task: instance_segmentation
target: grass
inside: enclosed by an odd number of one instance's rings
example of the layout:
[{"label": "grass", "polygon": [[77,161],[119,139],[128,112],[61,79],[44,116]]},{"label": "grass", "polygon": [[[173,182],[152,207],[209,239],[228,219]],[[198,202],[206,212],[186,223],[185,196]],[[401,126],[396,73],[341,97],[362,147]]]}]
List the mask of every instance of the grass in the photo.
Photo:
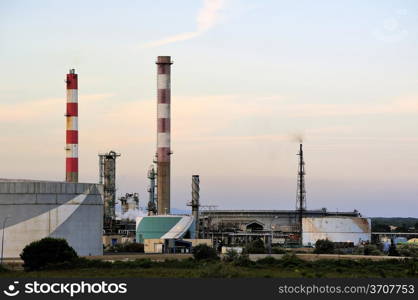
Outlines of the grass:
[{"label": "grass", "polygon": [[39,278],[54,277],[76,277],[85,278],[108,277],[167,278],[277,278],[301,277],[316,278],[320,277],[331,278],[348,278],[357,277],[378,278],[387,277],[391,278],[402,277],[413,277],[418,278],[418,260],[389,260],[381,261],[359,260],[321,260],[310,262],[302,260],[294,256],[287,255],[280,259],[268,257],[255,262],[251,262],[240,260],[230,262],[212,261],[196,261],[192,259],[178,260],[168,260],[161,262],[156,262],[146,259],[131,261],[120,261],[113,263],[96,260],[82,260],[74,265],[50,266],[49,270],[29,272],[0,270],[0,277],[35,277]]}]

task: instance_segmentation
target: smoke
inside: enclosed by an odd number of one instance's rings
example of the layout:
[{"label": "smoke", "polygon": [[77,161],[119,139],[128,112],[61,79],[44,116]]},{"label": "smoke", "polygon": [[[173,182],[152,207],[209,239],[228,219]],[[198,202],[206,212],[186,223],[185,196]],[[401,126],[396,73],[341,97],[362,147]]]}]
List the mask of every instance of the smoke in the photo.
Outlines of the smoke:
[{"label": "smoke", "polygon": [[130,220],[136,220],[137,217],[147,216],[147,211],[141,208],[140,209],[130,210],[129,210],[121,215],[120,217],[121,219]]},{"label": "smoke", "polygon": [[290,140],[293,142],[300,143],[304,143],[302,142],[306,139],[305,138],[303,133],[295,133],[290,136]]},{"label": "smoke", "polygon": [[151,47],[155,47],[169,44],[180,41],[188,40],[199,36],[213,27],[218,23],[220,16],[220,12],[225,4],[226,0],[205,0],[203,6],[199,12],[196,18],[197,27],[195,31],[187,32],[178,34],[164,38],[155,41],[151,41],[144,44],[142,46],[147,48]]}]

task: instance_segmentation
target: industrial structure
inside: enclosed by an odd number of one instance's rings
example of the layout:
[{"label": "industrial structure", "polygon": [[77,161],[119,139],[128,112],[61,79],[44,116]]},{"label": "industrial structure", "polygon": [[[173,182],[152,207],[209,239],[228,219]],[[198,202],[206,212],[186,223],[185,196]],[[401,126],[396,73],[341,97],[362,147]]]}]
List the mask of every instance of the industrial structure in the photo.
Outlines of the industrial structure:
[{"label": "industrial structure", "polygon": [[270,244],[283,244],[295,246],[313,246],[318,239],[329,239],[336,242],[350,242],[356,245],[361,242],[371,241],[371,230],[370,219],[363,218],[358,211],[348,212],[329,212],[324,208],[320,210],[307,210],[306,201],[305,176],[305,164],[302,144],[300,142],[298,156],[297,192],[296,201],[296,210],[210,210],[202,211],[199,220],[200,231],[199,236],[216,240],[218,244],[227,245],[240,245],[245,244],[255,239],[261,239]]},{"label": "industrial structure", "polygon": [[17,257],[24,246],[33,241],[47,236],[65,238],[79,255],[102,255],[103,245],[113,245],[118,241],[134,241],[145,244],[148,252],[189,251],[191,246],[200,243],[215,245],[243,245],[255,239],[261,239],[270,244],[284,244],[296,246],[312,246],[317,240],[326,238],[336,242],[350,242],[356,245],[362,242],[371,240],[370,219],[364,218],[355,210],[351,212],[329,212],[324,208],[320,210],[308,210],[306,204],[305,167],[303,145],[299,144],[296,205],[296,210],[216,210],[214,206],[201,204],[200,195],[200,175],[192,175],[192,199],[187,204],[192,210],[191,215],[172,215],[170,210],[171,142],[171,56],[157,56],[157,126],[156,169],[153,164],[148,171],[148,177],[150,184],[148,191],[149,195],[147,206],[148,216],[144,214],[133,221],[123,215],[130,211],[139,211],[139,195],[135,193],[127,193],[120,198],[122,217],[116,218],[115,204],[116,196],[116,159],[121,155],[113,151],[99,155],[99,184],[79,183],[78,146],[78,76],[72,68],[66,78],[67,93],[66,126],[66,173],[65,182],[18,180],[0,180],[0,225],[3,224],[3,239],[6,235],[4,250],[6,257]]},{"label": "industrial structure", "polygon": [[297,185],[297,192],[296,209],[298,212],[299,237],[300,244],[302,244],[302,223],[304,211],[306,210],[306,200],[305,177],[305,163],[303,157],[303,146],[301,142],[299,152],[297,155],[299,156],[298,174]]},{"label": "industrial structure", "polygon": [[130,210],[139,210],[139,197],[138,193],[126,193],[125,196],[120,197],[119,200],[121,204],[121,209],[122,215],[126,213]]},{"label": "industrial structure", "polygon": [[66,79],[67,94],[66,115],[66,160],[66,182],[78,182],[78,76],[75,72],[75,69],[70,69]]},{"label": "industrial structure", "polygon": [[171,141],[170,143],[171,133],[170,106],[171,104],[171,56],[158,56],[156,63],[157,65],[157,151],[156,155],[157,163],[157,209],[159,215],[170,214],[170,169]]},{"label": "industrial structure", "polygon": [[[201,234],[202,238],[212,238],[225,245],[231,245],[244,244],[255,239],[259,239],[276,244],[283,244],[295,246],[300,245],[299,226],[299,211],[295,210],[207,210],[201,212],[200,222]],[[326,236],[331,240],[335,237],[334,233],[338,231],[355,234],[353,235],[339,235],[338,242],[342,239],[353,242],[361,240],[364,241],[370,240],[371,228],[366,225],[370,223],[370,219],[364,218],[357,211],[347,212],[329,212],[325,208],[320,210],[305,210],[302,229],[307,230],[309,222],[316,224],[315,222],[325,223],[329,221],[333,221],[337,219],[340,224],[338,228],[328,232],[323,231],[331,227],[320,226],[316,231],[309,227],[310,233],[303,235],[303,245],[314,244],[315,238]],[[362,224],[359,226],[354,228],[353,224]]]},{"label": "industrial structure", "polygon": [[199,175],[193,175],[192,178],[192,200],[186,205],[191,206],[192,210],[192,215],[196,221],[195,224],[195,234],[198,238],[199,236],[199,221],[198,223],[199,218],[199,214],[200,200],[199,202],[200,196],[200,180]]},{"label": "industrial structure", "polygon": [[334,242],[352,243],[356,246],[364,242],[371,242],[371,220],[367,218],[355,217],[346,217],[336,215],[338,216],[330,216],[318,218],[304,218],[303,221],[303,236],[302,234],[303,245],[308,246],[314,246],[317,240],[327,239]]},{"label": "industrial structure", "polygon": [[103,184],[104,198],[104,212],[103,221],[105,229],[111,229],[115,219],[115,211],[116,189],[116,158],[121,155],[113,151],[109,152],[104,154],[99,154],[99,183]]},{"label": "industrial structure", "polygon": [[47,237],[64,238],[79,255],[102,255],[103,251],[102,240],[102,217],[103,211],[102,192],[102,186],[95,184],[60,182],[45,181],[0,179],[0,219],[1,233],[4,237],[4,257],[17,258],[25,246],[34,241]]}]

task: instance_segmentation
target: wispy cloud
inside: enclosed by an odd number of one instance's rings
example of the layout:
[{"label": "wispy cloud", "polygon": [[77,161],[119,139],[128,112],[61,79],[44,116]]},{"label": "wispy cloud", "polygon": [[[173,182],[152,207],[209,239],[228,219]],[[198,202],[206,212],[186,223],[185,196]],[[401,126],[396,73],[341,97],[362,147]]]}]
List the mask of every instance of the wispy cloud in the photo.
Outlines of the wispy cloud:
[{"label": "wispy cloud", "polygon": [[173,43],[177,42],[191,39],[197,37],[201,35],[213,27],[218,23],[220,16],[220,12],[225,5],[226,0],[204,0],[204,4],[197,16],[196,19],[197,26],[195,31],[187,32],[174,35],[157,40],[148,42],[142,45],[144,47],[155,47]]},{"label": "wispy cloud", "polygon": [[[38,118],[43,117],[47,119],[51,116],[59,114],[61,110],[64,115],[66,102],[64,95],[62,98],[49,98],[25,102],[11,103],[4,103],[0,104],[0,124],[8,122],[32,122]],[[80,95],[80,101],[89,103],[93,108],[96,102],[113,96],[109,94],[89,94],[87,95]],[[84,105],[84,102],[79,104]]]}]

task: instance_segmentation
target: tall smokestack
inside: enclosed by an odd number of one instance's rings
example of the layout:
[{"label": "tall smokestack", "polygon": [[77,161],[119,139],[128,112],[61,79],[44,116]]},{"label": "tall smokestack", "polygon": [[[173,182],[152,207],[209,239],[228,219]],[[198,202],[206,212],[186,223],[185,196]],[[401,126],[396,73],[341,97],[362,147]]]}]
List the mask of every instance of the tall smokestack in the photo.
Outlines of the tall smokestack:
[{"label": "tall smokestack", "polygon": [[300,144],[299,153],[297,154],[299,157],[298,171],[297,194],[296,208],[298,212],[300,240],[301,245],[302,243],[302,236],[303,232],[302,230],[303,216],[304,212],[306,209],[306,201],[305,178],[305,164],[303,156],[303,146],[301,142]]},{"label": "tall smokestack", "polygon": [[75,69],[70,69],[69,74],[67,74],[66,82],[67,92],[66,122],[66,182],[78,182],[78,76],[75,72]]},{"label": "tall smokestack", "polygon": [[171,79],[171,56],[158,56],[156,64],[157,64],[157,156],[157,204],[158,214],[170,214],[170,157],[171,153],[170,144],[170,115],[171,89],[170,85]]}]

